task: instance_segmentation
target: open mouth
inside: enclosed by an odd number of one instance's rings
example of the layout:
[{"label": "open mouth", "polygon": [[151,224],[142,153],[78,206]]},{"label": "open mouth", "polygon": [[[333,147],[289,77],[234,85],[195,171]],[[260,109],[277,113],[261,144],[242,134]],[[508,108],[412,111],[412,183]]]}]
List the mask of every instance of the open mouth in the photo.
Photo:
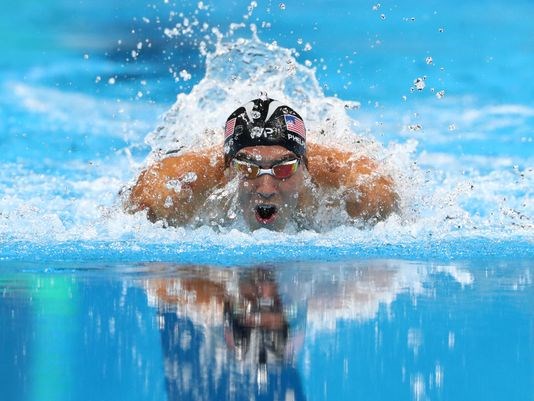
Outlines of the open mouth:
[{"label": "open mouth", "polygon": [[276,217],[277,211],[277,207],[273,205],[257,205],[255,208],[255,212],[256,218],[260,223],[265,224],[271,223]]}]

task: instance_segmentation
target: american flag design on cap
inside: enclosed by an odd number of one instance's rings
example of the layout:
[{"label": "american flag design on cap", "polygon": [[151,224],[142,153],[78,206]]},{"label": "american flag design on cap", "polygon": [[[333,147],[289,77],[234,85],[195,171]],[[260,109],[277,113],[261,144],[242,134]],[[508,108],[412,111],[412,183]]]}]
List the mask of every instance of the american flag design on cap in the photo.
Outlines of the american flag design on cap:
[{"label": "american flag design on cap", "polygon": [[284,117],[286,125],[287,130],[295,133],[299,135],[303,138],[306,138],[306,132],[305,127],[303,121],[299,118],[293,115],[291,115],[285,114]]},{"label": "american flag design on cap", "polygon": [[236,123],[237,118],[233,118],[233,119],[227,121],[225,129],[225,139],[232,135],[233,135]]}]

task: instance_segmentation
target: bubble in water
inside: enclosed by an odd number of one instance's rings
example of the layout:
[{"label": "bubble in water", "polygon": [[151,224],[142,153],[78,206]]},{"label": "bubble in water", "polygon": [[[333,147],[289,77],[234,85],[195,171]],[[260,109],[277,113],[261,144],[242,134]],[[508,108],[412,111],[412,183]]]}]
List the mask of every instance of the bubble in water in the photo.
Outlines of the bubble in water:
[{"label": "bubble in water", "polygon": [[95,83],[99,83],[101,81],[101,77],[100,76],[96,76],[95,81]]},{"label": "bubble in water", "polygon": [[89,54],[84,54],[83,58],[86,60],[90,59],[89,58]]},{"label": "bubble in water", "polygon": [[108,80],[108,84],[113,85],[116,83],[116,79],[114,77],[110,77]]},{"label": "bubble in water", "polygon": [[445,91],[444,90],[440,90],[442,91],[438,91],[436,94],[436,96],[438,99],[442,99],[445,95]]},{"label": "bubble in water", "polygon": [[418,131],[422,129],[422,126],[419,124],[414,124],[412,125],[408,125],[408,129],[411,131]]},{"label": "bubble in water", "polygon": [[300,46],[303,42],[303,39],[302,38],[298,38],[297,41],[297,42]]},{"label": "bubble in water", "polygon": [[442,27],[441,27],[437,30],[441,33],[443,33],[445,29]]},{"label": "bubble in water", "polygon": [[454,123],[451,123],[448,127],[449,131],[455,131],[456,129],[456,127]]},{"label": "bubble in water", "polygon": [[307,43],[306,44],[303,50],[306,51],[310,51],[312,48],[311,44],[309,42]]},{"label": "bubble in water", "polygon": [[380,17],[383,21],[384,20],[386,19],[386,15],[385,14],[381,14]]},{"label": "bubble in water", "polygon": [[306,67],[310,67],[312,66],[312,62],[309,60],[305,60],[304,63]]},{"label": "bubble in water", "polygon": [[378,3],[374,5],[373,4],[372,9],[374,11],[378,11],[376,10],[380,9],[381,5],[382,4]]},{"label": "bubble in water", "polygon": [[282,11],[286,9],[286,7],[285,3],[280,3],[279,6],[280,10],[282,10]]},{"label": "bubble in water", "polygon": [[431,56],[427,56],[429,57],[426,57],[425,61],[427,65],[429,65],[433,64],[433,58]]},{"label": "bubble in water", "polygon": [[265,91],[260,91],[259,98],[263,100],[264,101],[266,101],[269,97],[268,98],[268,93]]}]

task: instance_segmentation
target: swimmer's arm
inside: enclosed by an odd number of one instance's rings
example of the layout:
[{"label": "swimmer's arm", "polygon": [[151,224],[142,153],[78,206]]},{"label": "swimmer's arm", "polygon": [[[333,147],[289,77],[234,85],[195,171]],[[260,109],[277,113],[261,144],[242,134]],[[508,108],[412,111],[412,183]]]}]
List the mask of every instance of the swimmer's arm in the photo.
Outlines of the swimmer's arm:
[{"label": "swimmer's arm", "polygon": [[210,191],[222,183],[224,179],[224,164],[222,152],[220,147],[214,147],[201,151],[190,152],[169,157],[157,162],[142,172],[132,189],[126,205],[126,210],[131,213],[147,209],[148,218],[152,221],[163,220],[169,224],[177,226],[189,223],[199,208],[205,201]]},{"label": "swimmer's arm", "polygon": [[347,213],[353,218],[361,218],[365,220],[382,220],[398,209],[398,197],[393,188],[394,183],[390,177],[379,172],[377,162],[365,156],[357,157],[352,153],[320,145],[309,143],[308,148],[308,169],[313,180],[320,186],[344,189],[344,199]]}]

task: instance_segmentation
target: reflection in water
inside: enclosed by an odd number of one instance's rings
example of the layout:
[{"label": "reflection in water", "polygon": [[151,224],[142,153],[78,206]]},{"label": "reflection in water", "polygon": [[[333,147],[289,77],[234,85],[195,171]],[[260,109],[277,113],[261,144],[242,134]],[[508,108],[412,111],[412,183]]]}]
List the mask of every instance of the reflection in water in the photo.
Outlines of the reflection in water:
[{"label": "reflection in water", "polygon": [[169,400],[194,399],[276,399],[299,400],[305,399],[295,361],[295,348],[302,336],[298,331],[298,325],[290,326],[288,320],[298,312],[287,307],[283,303],[273,269],[261,267],[242,270],[226,270],[191,267],[177,272],[181,277],[145,281],[145,286],[158,307],[165,371]]},{"label": "reflection in water", "polygon": [[530,399],[534,382],[534,330],[532,266],[529,260],[516,263],[448,265],[394,261],[368,261],[260,266],[231,268],[158,264],[89,268],[73,267],[42,270],[13,268],[0,270],[0,400],[149,400],[312,400],[365,400]]},{"label": "reflection in water", "polygon": [[[286,266],[277,268],[266,266],[236,269],[226,269],[192,266],[186,268],[177,266],[170,277],[144,280],[144,284],[152,304],[157,307],[163,347],[166,382],[170,400],[187,399],[254,399],[258,398],[296,400],[305,399],[297,366],[297,353],[302,347],[306,335],[311,342],[316,333],[334,331],[339,321],[364,321],[375,317],[381,307],[390,305],[400,293],[408,291],[413,295],[421,294],[428,271],[407,265],[399,266],[390,262],[373,262],[365,264],[350,263],[318,267]],[[459,276],[456,267],[442,267],[440,271],[450,273],[452,277]],[[462,272],[462,284],[472,284],[472,278],[469,272]],[[153,272],[163,267],[168,272],[169,266],[152,265]],[[415,339],[410,346],[417,347]]]}]

